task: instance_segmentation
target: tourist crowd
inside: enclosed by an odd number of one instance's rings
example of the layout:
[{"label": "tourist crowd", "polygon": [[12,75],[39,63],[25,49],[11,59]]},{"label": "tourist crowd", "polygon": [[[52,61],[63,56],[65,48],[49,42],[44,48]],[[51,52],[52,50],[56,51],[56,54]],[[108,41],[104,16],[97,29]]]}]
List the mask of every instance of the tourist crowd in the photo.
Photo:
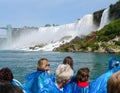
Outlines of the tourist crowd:
[{"label": "tourist crowd", "polygon": [[120,93],[119,90],[120,92],[120,60],[115,58],[110,58],[108,62],[108,71],[100,76],[94,80],[90,82],[89,81],[90,74],[90,70],[88,67],[84,67],[80,68],[79,69],[76,73],[74,70],[74,64],[72,57],[68,56],[66,57],[65,57],[62,63],[58,65],[54,74],[51,74],[50,68],[50,64],[47,58],[40,58],[37,63],[36,71],[30,73],[26,75],[25,80],[25,81],[22,85],[18,80],[14,79],[14,77],[12,71],[7,67],[1,68],[0,71],[0,93]]}]

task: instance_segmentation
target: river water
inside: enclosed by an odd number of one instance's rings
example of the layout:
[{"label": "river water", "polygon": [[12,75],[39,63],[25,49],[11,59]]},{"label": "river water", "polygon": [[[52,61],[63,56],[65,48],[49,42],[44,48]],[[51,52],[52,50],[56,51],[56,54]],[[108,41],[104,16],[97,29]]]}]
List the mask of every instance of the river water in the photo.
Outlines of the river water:
[{"label": "river water", "polygon": [[67,56],[71,56],[73,58],[74,64],[74,70],[77,72],[78,69],[82,67],[88,67],[90,70],[90,77],[89,81],[91,81],[98,77],[99,76],[103,73],[107,71],[108,62],[107,64],[107,62],[109,57],[114,56],[120,58],[120,55],[118,54],[113,54],[97,53],[76,53],[68,52],[70,53],[64,52],[54,52],[38,51],[24,51],[8,50],[1,50],[0,53],[0,68],[5,67],[9,67],[12,71],[14,75],[14,77],[18,80],[23,83],[25,80],[25,75],[36,70],[36,65],[38,60],[43,57],[48,59],[50,63],[51,73],[54,73],[56,68],[58,65],[58,64],[62,63],[63,59]]}]

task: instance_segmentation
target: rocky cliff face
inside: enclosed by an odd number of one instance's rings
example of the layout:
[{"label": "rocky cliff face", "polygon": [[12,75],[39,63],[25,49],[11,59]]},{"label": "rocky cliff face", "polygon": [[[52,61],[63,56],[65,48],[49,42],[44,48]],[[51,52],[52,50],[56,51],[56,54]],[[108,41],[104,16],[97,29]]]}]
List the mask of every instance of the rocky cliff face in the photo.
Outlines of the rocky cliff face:
[{"label": "rocky cliff face", "polygon": [[100,23],[103,12],[105,9],[104,9],[97,11],[93,13],[93,18],[94,22],[98,27],[100,24]]},{"label": "rocky cliff face", "polygon": [[[111,20],[111,21],[108,25],[104,26],[101,30],[97,31],[94,32],[83,38],[81,38],[77,37],[73,39],[70,43],[62,45],[59,47],[53,50],[55,51],[59,51],[74,52],[96,52],[113,53],[120,53],[120,2],[119,0],[116,4],[112,5],[110,5],[109,10],[109,17]],[[97,11],[93,13],[94,15],[94,22],[98,27],[100,24],[100,23],[103,11],[105,10],[103,9],[104,10]]]},{"label": "rocky cliff face", "polygon": [[[109,7],[109,19],[112,20],[119,19],[120,17],[120,1],[119,1],[115,4],[111,4]],[[100,25],[100,21],[101,21],[102,14],[105,9],[103,9],[98,11],[97,11],[93,13],[93,17],[95,17],[93,19],[95,24],[98,26]]]}]

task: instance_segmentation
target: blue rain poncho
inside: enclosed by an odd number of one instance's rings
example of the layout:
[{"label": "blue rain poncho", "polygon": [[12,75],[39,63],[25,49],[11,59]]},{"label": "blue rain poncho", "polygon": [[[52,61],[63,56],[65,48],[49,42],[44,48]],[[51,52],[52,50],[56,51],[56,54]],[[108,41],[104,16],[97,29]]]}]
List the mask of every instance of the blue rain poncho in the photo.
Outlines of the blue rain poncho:
[{"label": "blue rain poncho", "polygon": [[92,82],[91,81],[90,88],[90,93],[107,93],[107,87],[106,89],[107,85],[107,82],[112,75],[114,73],[120,70],[120,59],[114,57],[110,57],[108,60],[108,71],[100,76],[95,80]]},{"label": "blue rain poncho", "polygon": [[82,87],[78,86],[77,82],[74,82],[73,85],[73,92],[71,93],[89,93],[89,85],[84,87]]},{"label": "blue rain poncho", "polygon": [[19,80],[13,79],[11,83],[12,85],[16,85],[17,86],[22,87],[22,86],[21,82],[17,81]]},{"label": "blue rain poncho", "polygon": [[114,73],[120,70],[120,67],[116,68],[114,68],[105,73],[100,76],[95,80],[92,82],[91,81],[90,88],[90,93],[107,93],[107,87],[106,89],[107,85],[107,82],[112,75]]},{"label": "blue rain poncho", "polygon": [[28,93],[43,93],[41,91],[43,90],[44,86],[46,86],[50,85],[50,84],[52,81],[49,74],[45,71],[37,71],[35,72],[34,72],[30,74],[29,73],[26,77],[26,81],[22,86],[23,90],[27,91],[25,92]]},{"label": "blue rain poncho", "polygon": [[64,90],[68,91],[66,92],[69,93],[73,93],[73,82],[71,80],[69,83],[63,86]]},{"label": "blue rain poncho", "polygon": [[63,87],[63,89],[60,89],[58,88],[56,83],[55,82],[51,82],[50,84],[45,86],[41,91],[40,93],[73,93],[71,90],[71,84],[69,87],[69,83],[67,86]]},{"label": "blue rain poncho", "polygon": [[117,67],[120,67],[120,59],[119,59],[115,57],[110,57],[108,60],[108,70],[110,70]]},{"label": "blue rain poncho", "polygon": [[[17,81],[19,80],[13,79],[11,83],[13,85],[20,86],[18,87],[22,88],[22,86],[21,82]],[[27,93],[24,91],[23,89],[23,93]]]},{"label": "blue rain poncho", "polygon": [[[74,82],[74,78],[72,77],[69,83],[63,86],[63,89],[64,89],[64,93],[66,93],[65,91],[67,91],[67,93],[73,93],[73,82]],[[54,84],[55,84],[56,78],[55,78],[55,74],[54,75],[51,75],[51,78]],[[55,89],[56,90],[56,88],[53,88],[53,90]],[[54,92],[54,93],[57,93],[57,92]],[[59,89],[57,89],[58,91]],[[53,86],[55,87],[54,85]],[[61,91],[60,92],[61,93]],[[50,92],[50,93],[52,93]],[[52,85],[51,85],[52,86]],[[62,93],[63,93],[63,92]]]}]

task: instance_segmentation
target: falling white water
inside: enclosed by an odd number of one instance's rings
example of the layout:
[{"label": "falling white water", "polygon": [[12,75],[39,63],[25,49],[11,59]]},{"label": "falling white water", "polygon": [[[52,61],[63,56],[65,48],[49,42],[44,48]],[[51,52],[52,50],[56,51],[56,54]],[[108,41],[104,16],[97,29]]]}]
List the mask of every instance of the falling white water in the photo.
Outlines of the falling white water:
[{"label": "falling white water", "polygon": [[78,21],[76,28],[77,31],[79,36],[83,35],[87,35],[94,31],[96,31],[97,28],[93,22],[93,15],[91,14],[87,15],[85,15],[82,19]]},{"label": "falling white water", "polygon": [[[21,36],[13,43],[9,46],[9,49],[27,49],[28,51],[29,47],[34,47],[36,45],[47,45],[43,48],[37,49],[38,50],[42,50],[53,51],[51,50],[55,47],[61,46],[60,45],[70,41],[72,39],[77,35],[75,30],[74,29],[74,23],[70,23],[72,24],[68,24],[59,26],[44,27],[40,27],[38,31],[33,31],[30,33],[25,34]],[[50,48],[49,46],[50,44]]]},{"label": "falling white water", "polygon": [[102,15],[100,25],[98,30],[99,30],[105,26],[105,25],[109,24],[110,20],[109,19],[109,8],[108,8],[104,10]]},{"label": "falling white water", "polygon": [[[31,50],[28,48],[33,47],[36,45],[44,45],[44,46],[40,48],[41,47],[36,47],[35,50],[38,50],[51,51],[55,48],[60,46],[61,45],[66,43],[69,42],[76,36],[80,36],[87,35],[92,32],[95,31],[97,31],[98,27],[95,26],[93,22],[93,16],[92,14],[88,14],[88,15],[83,16],[83,18],[82,18],[76,22],[68,24],[58,26],[44,27],[40,27],[38,31],[27,32],[22,34],[20,37],[15,40],[14,41],[11,45],[8,45],[10,46],[5,48],[8,49],[18,49]],[[102,21],[101,25],[102,23],[103,25],[109,22],[107,21],[105,21],[107,17],[106,18],[106,13],[108,12],[103,12],[105,13],[104,16],[104,20],[105,22]],[[108,11],[107,9],[106,11]]]},{"label": "falling white water", "polygon": [[70,23],[72,24],[68,24],[55,27],[41,27],[39,28],[39,32],[45,41],[43,42],[47,41],[47,43],[53,41],[51,42],[55,42],[66,36],[72,36],[72,37],[76,36],[76,33],[74,29],[74,23]]}]

